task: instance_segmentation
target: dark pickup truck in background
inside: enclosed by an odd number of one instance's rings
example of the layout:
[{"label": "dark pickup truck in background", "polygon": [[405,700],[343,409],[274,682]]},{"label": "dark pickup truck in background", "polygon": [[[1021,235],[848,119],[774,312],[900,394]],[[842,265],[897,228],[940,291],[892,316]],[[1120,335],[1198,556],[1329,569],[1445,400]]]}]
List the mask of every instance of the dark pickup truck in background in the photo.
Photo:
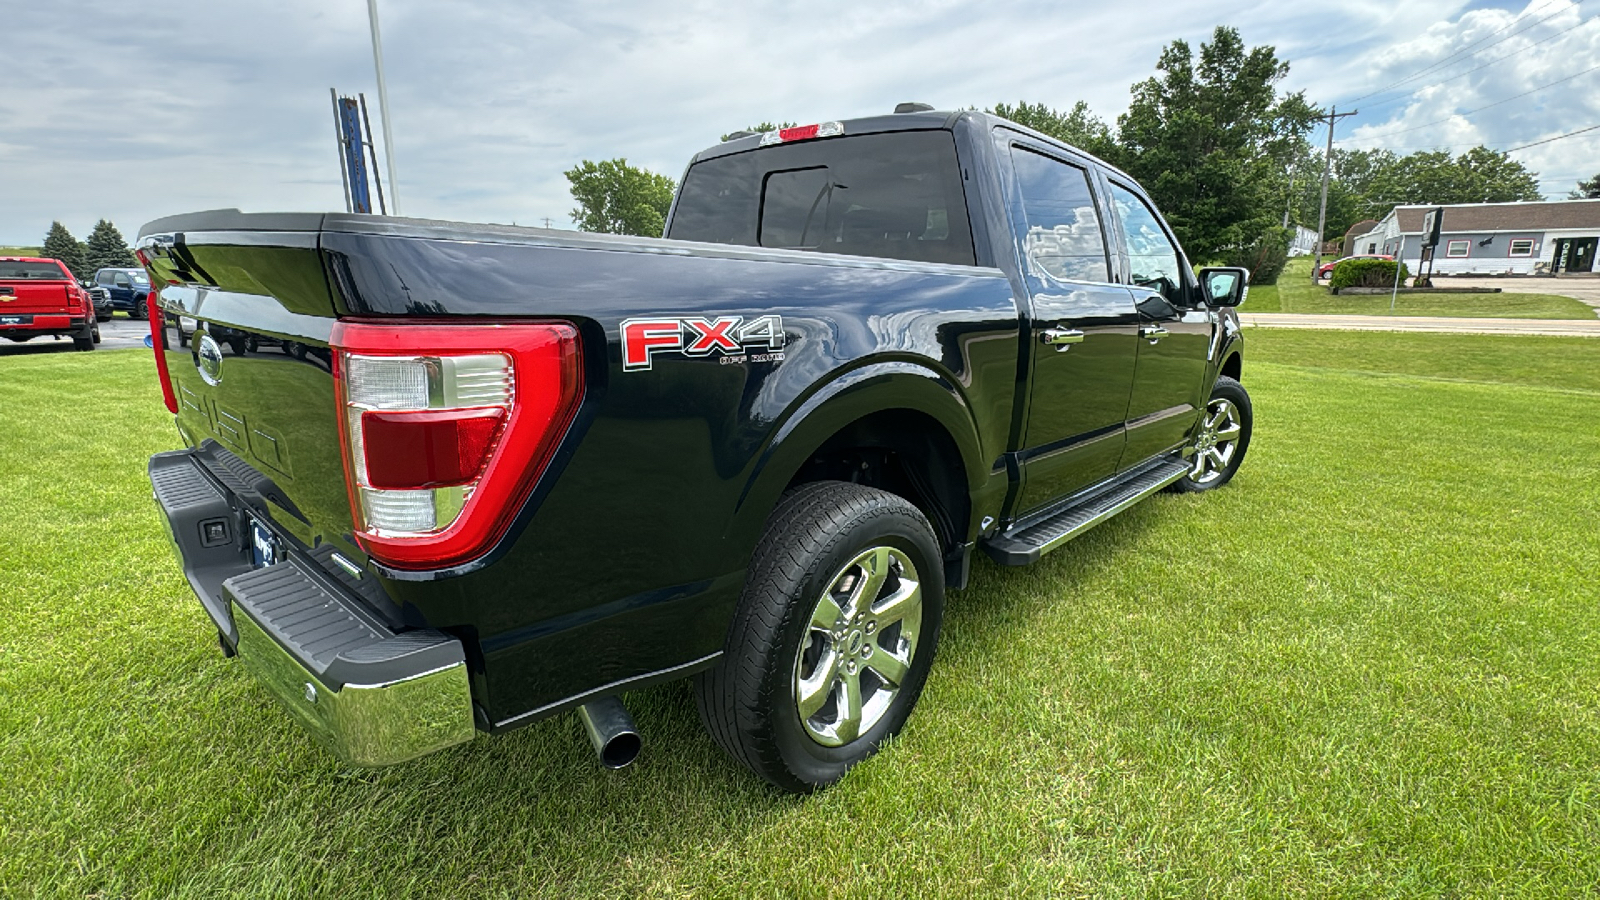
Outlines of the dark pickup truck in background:
[{"label": "dark pickup truck in background", "polygon": [[151,284],[147,274],[142,268],[100,268],[93,275],[94,284],[106,293],[110,310],[127,312],[130,317],[136,319],[146,319]]},{"label": "dark pickup truck in background", "polygon": [[[576,708],[607,765],[627,764],[640,745],[618,694],[690,675],[707,730],[738,760],[781,789],[806,790],[835,781],[905,723],[934,660],[946,590],[962,587],[975,549],[1008,566],[1025,564],[1156,491],[1213,489],[1231,479],[1249,444],[1252,408],[1240,382],[1243,269],[1192,269],[1145,193],[1125,174],[1040,134],[983,113],[919,111],[742,136],[697,154],[688,168],[662,240],[342,214],[192,213],[149,223],[137,250],[160,289],[156,353],[165,396],[187,448],[152,457],[149,473],[186,573],[229,654],[237,653],[312,732],[353,764],[388,764]],[[179,316],[199,323],[186,349],[171,332]]]}]

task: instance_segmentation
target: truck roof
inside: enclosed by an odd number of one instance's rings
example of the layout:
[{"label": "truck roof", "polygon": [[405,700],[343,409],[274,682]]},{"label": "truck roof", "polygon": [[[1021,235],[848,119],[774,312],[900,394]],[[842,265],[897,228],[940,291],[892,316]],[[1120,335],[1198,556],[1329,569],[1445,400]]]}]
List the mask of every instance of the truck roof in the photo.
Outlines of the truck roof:
[{"label": "truck roof", "polygon": [[[929,110],[840,120],[844,136],[907,130],[951,129],[963,116],[983,120],[989,126],[1004,125],[1046,143],[1066,149],[1132,181],[1132,177],[1115,166],[1084,150],[1011,120],[977,110]],[[704,160],[760,148],[763,134],[755,133],[725,141],[697,153],[690,164]]]}]

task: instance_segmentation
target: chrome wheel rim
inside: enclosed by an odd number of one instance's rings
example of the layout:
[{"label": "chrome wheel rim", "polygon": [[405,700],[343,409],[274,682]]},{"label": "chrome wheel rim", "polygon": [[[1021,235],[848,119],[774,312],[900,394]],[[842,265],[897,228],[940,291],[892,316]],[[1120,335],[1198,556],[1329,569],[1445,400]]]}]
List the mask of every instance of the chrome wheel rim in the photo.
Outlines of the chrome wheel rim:
[{"label": "chrome wheel rim", "polygon": [[1190,480],[1198,484],[1207,484],[1222,477],[1234,459],[1242,432],[1242,419],[1238,407],[1227,398],[1215,398],[1208,404],[1193,446],[1192,464],[1189,473]]},{"label": "chrome wheel rim", "polygon": [[908,675],[916,648],[922,615],[922,598],[917,570],[905,552],[886,546],[875,546],[859,554],[832,577],[810,614],[794,667],[793,695],[802,724],[810,738],[830,748],[845,745],[873,728],[888,712]]}]

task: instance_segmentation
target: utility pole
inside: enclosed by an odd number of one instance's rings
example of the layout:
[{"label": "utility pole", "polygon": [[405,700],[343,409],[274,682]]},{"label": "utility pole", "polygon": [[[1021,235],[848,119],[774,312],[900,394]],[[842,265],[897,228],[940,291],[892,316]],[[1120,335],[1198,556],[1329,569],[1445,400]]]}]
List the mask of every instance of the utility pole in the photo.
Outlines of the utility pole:
[{"label": "utility pole", "polygon": [[1297,167],[1291,167],[1289,171],[1290,179],[1288,193],[1282,227],[1286,229],[1289,227],[1291,210],[1293,206],[1295,177],[1297,173]]},{"label": "utility pole", "polygon": [[1326,221],[1327,196],[1331,169],[1331,155],[1334,127],[1338,119],[1356,115],[1358,110],[1338,114],[1336,107],[1332,107],[1327,115],[1316,117],[1316,121],[1324,121],[1329,125],[1325,155],[1325,165],[1322,179],[1321,196],[1316,240],[1317,250],[1311,275],[1313,284],[1317,282],[1317,272],[1321,267],[1323,252],[1323,237]]},{"label": "utility pole", "polygon": [[395,173],[395,157],[383,64],[376,0],[368,0],[369,21],[372,40],[381,117],[385,143],[387,166],[390,183],[389,197],[396,216],[400,215],[400,203],[398,197],[398,185]]}]

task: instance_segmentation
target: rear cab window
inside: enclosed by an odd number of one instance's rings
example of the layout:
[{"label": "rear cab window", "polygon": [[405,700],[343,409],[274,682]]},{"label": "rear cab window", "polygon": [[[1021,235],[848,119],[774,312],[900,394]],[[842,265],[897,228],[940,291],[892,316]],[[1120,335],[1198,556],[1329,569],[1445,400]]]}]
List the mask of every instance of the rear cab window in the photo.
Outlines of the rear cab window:
[{"label": "rear cab window", "polygon": [[21,261],[8,261],[0,260],[0,280],[39,280],[62,281],[69,280],[59,265],[53,262]]},{"label": "rear cab window", "polygon": [[687,174],[666,236],[673,239],[974,266],[974,246],[953,135],[944,129],[871,134],[777,145],[704,160],[692,166]]}]

